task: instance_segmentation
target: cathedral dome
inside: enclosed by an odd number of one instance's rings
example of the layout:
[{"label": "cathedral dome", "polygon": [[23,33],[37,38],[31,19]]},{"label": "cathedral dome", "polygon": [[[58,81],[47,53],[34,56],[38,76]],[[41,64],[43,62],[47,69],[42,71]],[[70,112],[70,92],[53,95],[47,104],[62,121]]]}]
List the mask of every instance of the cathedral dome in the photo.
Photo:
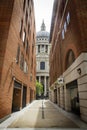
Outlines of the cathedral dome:
[{"label": "cathedral dome", "polygon": [[49,32],[46,31],[46,27],[44,23],[44,22],[43,20],[41,27],[41,31],[37,32],[36,36],[39,37],[48,37],[49,39]]}]

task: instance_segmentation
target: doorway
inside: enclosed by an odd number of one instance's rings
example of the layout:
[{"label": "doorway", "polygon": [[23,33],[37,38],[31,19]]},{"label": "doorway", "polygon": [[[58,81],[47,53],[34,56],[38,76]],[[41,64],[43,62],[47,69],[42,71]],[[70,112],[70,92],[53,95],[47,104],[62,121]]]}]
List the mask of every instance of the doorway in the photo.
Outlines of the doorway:
[{"label": "doorway", "polygon": [[57,103],[57,89],[58,88],[54,89],[54,103],[58,104]]},{"label": "doorway", "polygon": [[67,86],[67,90],[68,88],[70,93],[70,98],[71,110],[72,112],[78,115],[80,115],[80,109],[79,100],[79,96],[78,89],[77,80],[74,81],[66,85]]},{"label": "doorway", "polygon": [[63,109],[65,109],[65,97],[64,86],[63,87]]},{"label": "doorway", "polygon": [[20,110],[21,104],[21,91],[22,85],[16,81],[15,80],[14,85],[13,95],[12,106],[12,112],[15,112]]},{"label": "doorway", "polygon": [[30,104],[33,100],[33,91],[34,90],[30,89]]},{"label": "doorway", "polygon": [[22,107],[23,109],[26,105],[26,99],[27,91],[27,87],[25,86],[23,86],[23,90],[22,103]]}]

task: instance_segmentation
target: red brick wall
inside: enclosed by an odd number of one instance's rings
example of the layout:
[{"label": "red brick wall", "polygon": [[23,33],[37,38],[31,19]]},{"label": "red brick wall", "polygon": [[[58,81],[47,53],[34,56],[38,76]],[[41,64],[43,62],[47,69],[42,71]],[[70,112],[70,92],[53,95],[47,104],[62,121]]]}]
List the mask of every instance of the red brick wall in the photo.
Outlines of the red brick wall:
[{"label": "red brick wall", "polygon": [[[0,83],[2,84],[3,77],[2,79],[2,77],[4,74],[2,70],[4,62],[4,60],[6,49],[6,44],[8,36],[9,29],[12,12],[13,6],[13,0],[12,1],[8,0],[9,1],[1,0],[0,3]],[[2,116],[6,113],[4,111],[6,110],[6,106],[3,106],[3,103],[4,99],[2,98],[6,97],[5,101],[6,99],[7,101],[7,94],[2,95],[4,94],[2,93],[4,90],[4,86],[3,88],[4,84],[3,82],[3,85],[0,85],[0,117],[4,117]],[[8,113],[9,109],[8,111],[8,107],[6,112]],[[9,108],[9,103],[8,106]]]},{"label": "red brick wall", "polygon": [[[25,16],[24,18],[25,12],[23,12],[23,0],[14,0],[14,4],[12,0],[6,0],[8,1],[3,0],[3,3],[2,0],[0,2],[0,40],[0,50],[4,51],[3,52],[3,59],[1,53],[0,55],[0,75],[1,79],[0,88],[0,118],[1,118],[11,113],[12,107],[13,90],[14,86],[14,81],[12,80],[12,76],[15,76],[16,80],[22,84],[23,85],[27,86],[27,98],[26,100],[28,104],[30,100],[30,86],[34,92],[35,90],[35,51],[32,53],[32,43],[35,46],[35,35],[34,16],[34,11],[33,6],[31,1],[30,0],[31,4],[29,7],[31,7],[31,13],[30,24],[31,30],[29,34],[28,33],[28,29],[27,25],[23,25],[23,28],[25,28],[27,33],[26,34],[28,39],[29,45],[29,59],[25,52],[25,48],[23,47],[23,43],[20,37],[20,27],[21,19],[25,20]],[[20,59],[18,64],[15,63],[15,59],[17,54],[18,43],[20,45],[20,49],[23,54],[24,54],[24,58],[25,58],[28,64],[28,72],[26,75],[20,68]],[[34,80],[30,81],[30,73],[32,70],[33,79]],[[31,69],[31,62],[33,58],[33,66]],[[35,47],[34,46],[34,51],[35,49]],[[27,7],[27,2],[26,5]],[[4,31],[3,29],[4,26]],[[2,71],[2,76],[1,74]],[[3,6],[3,10],[2,8]],[[2,27],[2,31],[1,29]]]},{"label": "red brick wall", "polygon": [[12,12],[13,4],[13,0],[12,1],[8,0],[9,1],[1,0],[0,3],[0,82],[1,80],[1,74],[2,70],[3,60],[5,52],[6,44],[5,44],[7,40],[8,34],[8,32],[10,21],[11,16]]},{"label": "red brick wall", "polygon": [[[76,59],[81,53],[82,52],[87,51],[87,1],[85,0],[69,0],[65,11],[61,27],[59,27],[63,14],[63,11],[61,16],[61,13],[60,11],[62,7],[61,3],[57,8],[57,11],[55,15],[55,23],[53,20],[54,25],[53,32],[51,32],[52,36],[51,41],[52,47],[50,57],[50,62],[51,60],[50,67],[50,84],[52,85],[53,81],[54,83],[56,79],[66,70],[66,66],[67,62],[66,60],[68,51],[69,51],[71,48],[74,53]],[[68,26],[67,24],[67,31],[65,33],[65,37],[66,38],[62,39],[62,30],[64,27],[64,23],[66,20],[66,18],[69,11],[70,15],[70,22]],[[59,30],[59,35],[58,33]],[[58,38],[57,36],[58,34]]]}]

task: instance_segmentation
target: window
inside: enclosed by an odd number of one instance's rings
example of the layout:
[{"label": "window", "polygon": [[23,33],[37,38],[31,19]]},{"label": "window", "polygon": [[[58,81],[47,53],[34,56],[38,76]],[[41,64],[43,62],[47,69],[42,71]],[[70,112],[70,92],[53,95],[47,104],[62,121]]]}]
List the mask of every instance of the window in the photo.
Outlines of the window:
[{"label": "window", "polygon": [[34,52],[34,44],[32,44],[32,56]]},{"label": "window", "polygon": [[25,8],[26,0],[24,0],[23,9],[24,12]]},{"label": "window", "polygon": [[30,8],[30,18],[31,16],[31,6]]},{"label": "window", "polygon": [[31,0],[28,0],[28,7],[29,5],[29,1]]},{"label": "window", "polygon": [[62,31],[62,39],[66,38],[65,37],[64,34],[64,28]]},{"label": "window", "polygon": [[66,33],[67,29],[67,25],[65,21],[64,26],[64,30]]},{"label": "window", "polygon": [[68,11],[67,18],[67,24],[71,23],[70,22],[70,13]]},{"label": "window", "polygon": [[26,41],[26,32],[24,30],[23,34],[23,38],[22,39],[24,47],[25,47]]},{"label": "window", "polygon": [[28,25],[28,35],[30,31],[30,22]]},{"label": "window", "polygon": [[40,62],[40,70],[45,70],[45,62]]},{"label": "window", "polygon": [[26,61],[24,61],[24,73],[28,73],[28,66]]},{"label": "window", "polygon": [[28,13],[26,9],[26,23],[27,25],[28,17]]},{"label": "window", "polygon": [[26,55],[28,52],[28,41],[27,39],[26,48]]},{"label": "window", "polygon": [[38,53],[40,53],[40,45],[38,45]]},{"label": "window", "polygon": [[23,31],[23,35],[22,39],[23,43],[25,41],[25,37],[26,33],[27,32]]},{"label": "window", "polygon": [[70,49],[67,54],[66,63],[66,70],[75,60],[75,56],[74,52]]},{"label": "window", "polygon": [[42,45],[41,48],[41,52],[44,52],[44,45]]},{"label": "window", "polygon": [[24,55],[21,53],[20,65],[21,70],[23,70],[24,66]]},{"label": "window", "polygon": [[45,52],[48,53],[48,45],[46,45],[46,47]]},{"label": "window", "polygon": [[31,66],[33,69],[33,58],[32,56]]},{"label": "window", "polygon": [[19,59],[20,53],[20,46],[18,45],[17,53],[16,60],[17,62],[15,63],[19,63]]},{"label": "window", "polygon": [[22,30],[23,24],[23,20],[21,20],[20,31],[20,37],[22,37]]},{"label": "window", "polygon": [[14,87],[18,88],[22,88],[22,84],[18,83],[20,82],[14,81]]}]

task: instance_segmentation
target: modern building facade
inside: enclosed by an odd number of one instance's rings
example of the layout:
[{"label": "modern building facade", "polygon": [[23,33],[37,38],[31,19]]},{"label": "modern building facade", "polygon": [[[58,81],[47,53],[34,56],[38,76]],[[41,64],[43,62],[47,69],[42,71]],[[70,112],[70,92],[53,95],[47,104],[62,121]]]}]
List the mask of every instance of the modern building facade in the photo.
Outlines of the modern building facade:
[{"label": "modern building facade", "polygon": [[0,3],[0,119],[11,114],[12,112],[20,110],[28,104],[33,100],[35,99],[35,93],[36,71],[36,67],[35,42],[36,37],[35,30],[35,26],[34,11],[34,7],[33,0],[1,0]]},{"label": "modern building facade", "polygon": [[48,96],[49,88],[49,54],[51,45],[49,43],[49,34],[46,30],[46,27],[43,20],[41,27],[41,29],[38,33],[37,31],[36,38],[36,76],[37,82],[38,80],[41,84],[42,83],[44,91],[44,96]]},{"label": "modern building facade", "polygon": [[52,45],[50,56],[50,100],[53,102],[57,103],[61,108],[66,110],[67,111],[71,111],[75,113],[80,115],[81,119],[87,122],[87,1],[85,0],[54,0],[54,4],[53,11],[51,26],[50,37],[50,42]]}]

